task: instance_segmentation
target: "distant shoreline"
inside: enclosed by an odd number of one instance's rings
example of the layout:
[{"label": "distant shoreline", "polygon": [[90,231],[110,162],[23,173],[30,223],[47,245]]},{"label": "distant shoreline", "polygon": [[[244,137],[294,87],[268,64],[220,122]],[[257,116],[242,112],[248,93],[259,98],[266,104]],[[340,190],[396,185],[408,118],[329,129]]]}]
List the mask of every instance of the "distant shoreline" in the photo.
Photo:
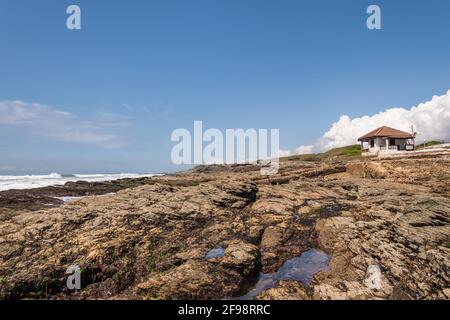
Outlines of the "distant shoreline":
[{"label": "distant shoreline", "polygon": [[49,207],[62,205],[66,202],[64,199],[76,198],[88,196],[98,196],[117,192],[124,189],[136,187],[154,182],[151,178],[163,176],[166,174],[149,174],[132,177],[123,177],[110,180],[100,181],[88,181],[84,180],[80,177],[74,181],[69,181],[55,185],[40,186],[23,189],[16,189],[0,190],[0,214],[5,213],[11,213],[19,211],[34,211],[44,209]]},{"label": "distant shoreline", "polygon": [[131,173],[109,174],[66,174],[53,173],[46,175],[0,175],[0,191],[17,190],[26,190],[45,187],[58,186],[62,186],[69,182],[77,182],[81,181],[90,182],[102,182],[113,181],[123,179],[129,179],[146,178],[164,175],[157,173],[147,173],[143,174]]}]

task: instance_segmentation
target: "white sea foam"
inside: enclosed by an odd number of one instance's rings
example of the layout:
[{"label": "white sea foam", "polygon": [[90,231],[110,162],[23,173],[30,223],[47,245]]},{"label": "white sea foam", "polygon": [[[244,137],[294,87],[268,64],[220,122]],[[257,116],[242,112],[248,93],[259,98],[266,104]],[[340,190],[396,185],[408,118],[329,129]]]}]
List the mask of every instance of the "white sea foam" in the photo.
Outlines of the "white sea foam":
[{"label": "white sea foam", "polygon": [[24,175],[20,176],[0,175],[0,191],[15,189],[21,190],[41,187],[63,185],[68,182],[82,181],[93,182],[113,181],[118,179],[127,178],[137,178],[154,176],[159,174],[133,174],[129,173],[113,174],[83,174],[63,175],[56,173],[52,173],[48,175]]}]

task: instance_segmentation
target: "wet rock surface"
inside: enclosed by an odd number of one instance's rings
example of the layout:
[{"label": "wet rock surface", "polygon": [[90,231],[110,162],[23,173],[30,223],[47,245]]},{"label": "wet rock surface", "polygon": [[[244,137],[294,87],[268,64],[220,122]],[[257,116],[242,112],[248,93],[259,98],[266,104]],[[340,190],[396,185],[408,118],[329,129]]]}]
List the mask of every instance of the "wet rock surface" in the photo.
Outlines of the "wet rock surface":
[{"label": "wet rock surface", "polygon": [[[328,267],[330,257],[325,253],[315,249],[311,249],[298,256],[286,261],[275,273],[260,273],[255,283],[248,287],[244,295],[240,296],[234,299],[245,300],[254,299],[255,297],[259,299],[266,299],[269,297],[278,295],[283,296],[288,295],[285,291],[286,287],[291,291],[296,290],[303,295],[305,293],[303,288],[310,285],[314,275]],[[296,283],[298,285],[292,285]]]},{"label": "wet rock surface", "polygon": [[[257,295],[258,299],[450,299],[449,285],[450,249],[450,160],[446,158],[341,163],[329,161],[316,162],[294,161],[282,162],[279,174],[271,177],[261,177],[258,166],[220,166],[200,167],[174,175],[127,182],[131,188],[106,189],[97,193],[87,190],[91,194],[117,193],[100,197],[86,197],[64,204],[56,203],[54,208],[33,207],[28,201],[17,198],[18,206],[2,203],[0,214],[0,298],[85,299],[221,299],[243,295],[261,272],[267,274],[276,273],[287,262],[314,248],[320,249],[330,257],[327,268],[313,274],[307,283],[294,278],[278,279],[268,288]],[[66,269],[75,264],[81,269],[82,289],[74,292],[66,287]],[[47,189],[41,196],[80,196],[78,192],[49,194]],[[40,192],[27,191],[29,197],[40,196]]]},{"label": "wet rock surface", "polygon": [[98,195],[102,195],[116,192],[123,189],[140,186],[151,182],[150,178],[127,179],[129,178],[112,181],[100,182],[88,182],[84,181],[70,182],[60,186],[52,186],[29,189],[21,190],[12,190],[0,191],[0,214],[11,213],[18,210],[25,211],[36,211],[41,209],[45,209],[49,207],[62,205],[65,201],[61,198],[68,197],[78,197]]}]

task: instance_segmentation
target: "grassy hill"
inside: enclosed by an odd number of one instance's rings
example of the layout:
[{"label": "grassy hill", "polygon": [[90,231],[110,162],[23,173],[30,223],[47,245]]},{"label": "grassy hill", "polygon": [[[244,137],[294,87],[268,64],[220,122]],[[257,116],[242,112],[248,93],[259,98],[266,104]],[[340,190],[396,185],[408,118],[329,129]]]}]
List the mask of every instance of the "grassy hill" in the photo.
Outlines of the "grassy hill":
[{"label": "grassy hill", "polygon": [[339,148],[335,148],[323,153],[312,154],[298,155],[291,156],[282,158],[280,158],[280,161],[321,161],[333,158],[341,160],[349,160],[356,159],[361,157],[361,145],[352,145],[348,146]]}]

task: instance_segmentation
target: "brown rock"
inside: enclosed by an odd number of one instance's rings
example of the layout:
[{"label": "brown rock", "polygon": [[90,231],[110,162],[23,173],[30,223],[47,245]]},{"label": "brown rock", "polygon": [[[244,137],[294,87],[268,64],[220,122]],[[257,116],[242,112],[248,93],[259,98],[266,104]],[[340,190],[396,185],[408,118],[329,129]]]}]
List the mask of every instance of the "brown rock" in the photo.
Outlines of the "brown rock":
[{"label": "brown rock", "polygon": [[305,288],[299,282],[295,281],[280,281],[275,288],[268,289],[264,291],[264,292],[257,296],[257,300],[310,300],[310,298],[306,292]]}]

